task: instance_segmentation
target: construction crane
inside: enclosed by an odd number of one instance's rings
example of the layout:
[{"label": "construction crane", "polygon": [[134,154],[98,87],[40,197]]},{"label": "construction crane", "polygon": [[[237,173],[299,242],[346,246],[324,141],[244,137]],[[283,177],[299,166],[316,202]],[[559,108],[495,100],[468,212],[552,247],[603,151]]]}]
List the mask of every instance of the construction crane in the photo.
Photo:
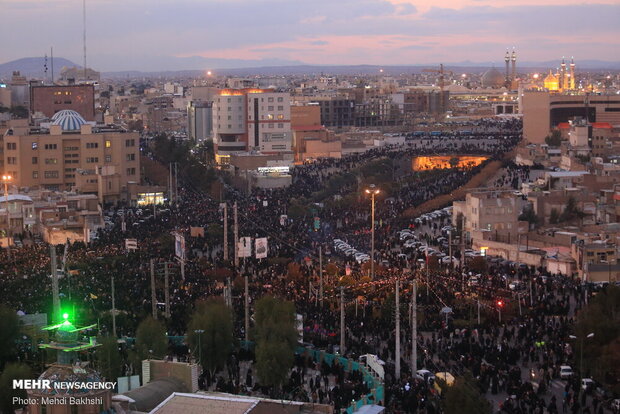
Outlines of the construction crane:
[{"label": "construction crane", "polygon": [[445,74],[453,74],[453,72],[448,70],[444,70],[443,64],[439,64],[439,69],[423,69],[422,72],[433,73],[438,73],[439,75],[440,98],[441,110],[445,111],[446,107],[444,103],[444,88],[445,84],[444,82]]}]

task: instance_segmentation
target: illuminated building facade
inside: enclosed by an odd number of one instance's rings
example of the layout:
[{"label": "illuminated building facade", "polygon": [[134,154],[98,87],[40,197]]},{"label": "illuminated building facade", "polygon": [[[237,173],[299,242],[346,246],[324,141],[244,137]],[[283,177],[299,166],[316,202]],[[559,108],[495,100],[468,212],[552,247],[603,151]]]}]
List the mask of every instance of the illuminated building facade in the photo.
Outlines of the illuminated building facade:
[{"label": "illuminated building facade", "polygon": [[548,75],[544,79],[544,88],[553,92],[562,92],[576,89],[575,74],[575,64],[572,58],[569,66],[569,70],[567,73],[567,66],[563,57],[559,72],[553,74],[551,70],[550,70]]},{"label": "illuminated building facade", "polygon": [[291,152],[292,148],[290,97],[290,93],[282,93],[267,89],[224,89],[214,98],[213,107],[213,132],[216,162],[227,165],[231,155],[249,151],[259,151],[265,154],[275,154],[287,152]]}]

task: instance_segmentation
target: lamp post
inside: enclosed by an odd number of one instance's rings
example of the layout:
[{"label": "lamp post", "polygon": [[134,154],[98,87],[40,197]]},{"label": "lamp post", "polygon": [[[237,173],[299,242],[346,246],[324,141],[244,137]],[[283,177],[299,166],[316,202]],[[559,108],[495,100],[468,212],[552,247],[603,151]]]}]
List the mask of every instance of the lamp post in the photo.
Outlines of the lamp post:
[{"label": "lamp post", "polygon": [[[583,378],[583,352],[584,340],[586,338],[590,339],[590,338],[594,337],[594,333],[590,333],[585,336],[585,338],[582,335],[579,339],[580,339],[580,378]],[[573,339],[577,339],[579,338],[577,336],[573,335],[569,335],[569,338]]]},{"label": "lamp post", "polygon": [[198,349],[199,347],[198,354],[198,361],[201,366],[201,336],[205,331],[202,329],[196,329],[198,330],[194,330],[194,333],[198,334]]},{"label": "lamp post", "polygon": [[372,183],[365,191],[366,193],[371,195],[371,277],[374,281],[375,271],[374,273],[375,250],[375,236],[374,238],[375,230],[375,196],[379,194],[380,190]]},{"label": "lamp post", "polygon": [[2,177],[2,181],[4,185],[4,192],[6,209],[7,217],[7,247],[9,246],[9,242],[8,239],[10,236],[10,216],[9,211],[8,190],[8,185],[10,181],[12,181],[13,176],[9,175],[3,175]]}]

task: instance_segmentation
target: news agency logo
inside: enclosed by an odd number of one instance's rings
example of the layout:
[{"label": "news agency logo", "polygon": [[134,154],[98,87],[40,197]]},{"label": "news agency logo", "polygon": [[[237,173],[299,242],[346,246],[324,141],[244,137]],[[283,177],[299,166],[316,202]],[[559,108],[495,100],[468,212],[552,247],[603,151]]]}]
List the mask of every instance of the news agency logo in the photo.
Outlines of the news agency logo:
[{"label": "news agency logo", "polygon": [[52,384],[52,380],[43,380],[22,379],[18,380],[13,380],[13,389],[30,390],[51,390],[53,389],[57,391],[62,390],[112,390],[116,388],[117,382],[66,382],[56,381]]}]

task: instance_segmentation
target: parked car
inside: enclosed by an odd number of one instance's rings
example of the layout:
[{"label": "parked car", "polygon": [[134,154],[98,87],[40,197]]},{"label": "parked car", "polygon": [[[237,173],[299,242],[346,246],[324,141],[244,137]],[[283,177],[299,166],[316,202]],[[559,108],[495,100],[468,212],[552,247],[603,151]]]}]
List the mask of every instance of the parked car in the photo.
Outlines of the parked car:
[{"label": "parked car", "polygon": [[560,378],[563,379],[570,379],[573,375],[573,371],[571,367],[567,365],[564,365],[560,367]]}]

